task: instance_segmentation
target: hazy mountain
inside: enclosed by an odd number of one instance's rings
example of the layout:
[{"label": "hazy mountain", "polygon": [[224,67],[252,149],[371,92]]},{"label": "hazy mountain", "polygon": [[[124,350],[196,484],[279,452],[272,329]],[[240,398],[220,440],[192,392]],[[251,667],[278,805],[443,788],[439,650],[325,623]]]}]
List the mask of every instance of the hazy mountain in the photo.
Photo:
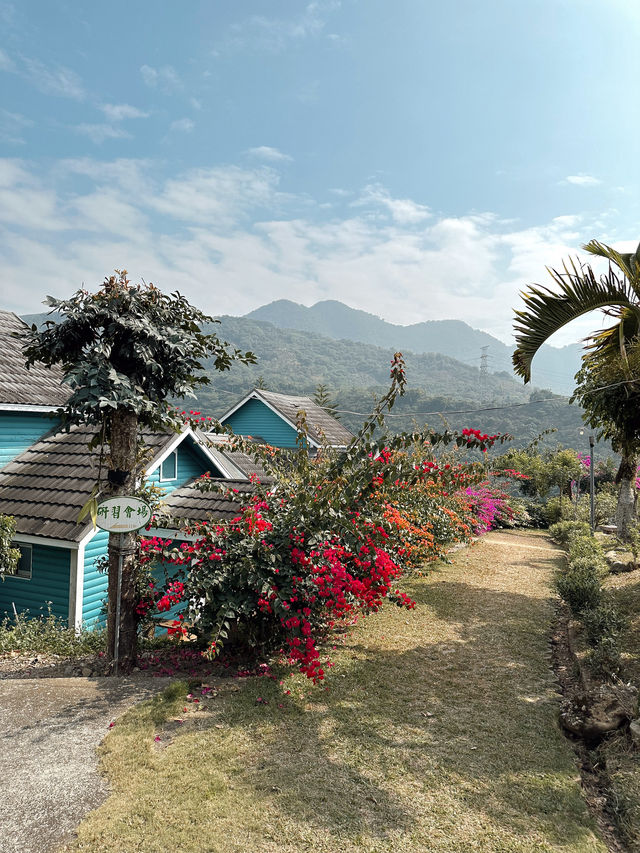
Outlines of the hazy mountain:
[{"label": "hazy mountain", "polygon": [[[280,328],[268,322],[225,316],[213,329],[222,338],[244,350],[253,350],[258,357],[258,364],[249,366],[236,365],[221,374],[208,365],[211,385],[199,390],[197,402],[185,401],[181,404],[219,417],[252,388],[260,377],[267,389],[287,393],[312,394],[319,383],[325,384],[340,409],[343,422],[356,431],[362,421],[362,413],[370,411],[372,400],[388,389],[390,360],[397,346],[376,346],[346,339],[339,340],[313,332]],[[440,353],[414,353],[404,347],[408,381],[406,395],[397,401],[388,425],[392,430],[409,429],[426,422],[437,429],[445,420],[453,428],[472,426],[487,432],[508,432],[514,435],[516,445],[523,446],[545,429],[556,426],[558,430],[547,442],[580,448],[588,441],[579,435],[581,409],[547,392],[533,389],[505,372],[482,376],[478,364],[467,364]],[[24,316],[29,322],[42,323],[47,314]],[[488,336],[467,327],[474,334]],[[451,320],[452,325],[466,326]]]},{"label": "hazy mountain", "polygon": [[[367,312],[349,307],[338,301],[330,300],[319,302],[309,308],[287,300],[277,300],[253,311],[246,315],[248,319],[267,321],[281,328],[312,332],[336,339],[346,339],[404,351],[409,350],[415,353],[440,353],[480,368],[482,347],[486,347],[488,372],[506,371],[512,375],[511,348],[498,339],[459,320],[426,321],[408,326],[395,325]],[[533,365],[533,380],[535,384],[561,394],[570,393],[574,386],[573,377],[578,369],[582,348],[578,343],[560,348],[544,346],[536,356]]]},{"label": "hazy mountain", "polygon": [[[258,364],[249,367],[236,365],[215,379],[218,387],[236,386],[239,381],[251,386],[261,375],[268,387],[285,392],[311,392],[320,383],[326,383],[332,390],[346,389],[385,388],[388,384],[390,363],[394,350],[392,346],[378,346],[346,339],[335,339],[313,332],[279,328],[270,323],[242,317],[223,316],[215,330],[221,337],[244,350],[252,350],[258,357]],[[483,377],[478,366],[464,363],[440,353],[416,353],[404,348],[404,354],[407,366],[408,387],[433,396],[443,395],[480,403],[485,401],[522,402],[528,400],[531,390],[505,373],[489,373]]]},{"label": "hazy mountain", "polygon": [[[220,336],[244,350],[251,349],[258,357],[258,364],[250,366],[235,365],[223,374],[210,372],[212,384],[198,392],[197,408],[208,414],[221,415],[254,386],[260,376],[267,389],[287,393],[312,394],[319,383],[325,384],[342,412],[340,416],[346,425],[356,430],[371,407],[374,396],[380,396],[389,386],[389,365],[393,350],[348,340],[336,340],[310,332],[278,328],[269,323],[224,316],[216,330]],[[508,432],[514,435],[516,445],[524,446],[545,429],[555,427],[559,431],[547,439],[550,446],[559,443],[580,448],[588,442],[580,436],[581,410],[560,397],[527,386],[505,373],[481,376],[479,368],[437,353],[414,353],[404,350],[407,367],[407,392],[397,401],[387,425],[393,430],[411,429],[426,422],[437,428],[445,421],[453,428],[472,426],[487,432]]]}]

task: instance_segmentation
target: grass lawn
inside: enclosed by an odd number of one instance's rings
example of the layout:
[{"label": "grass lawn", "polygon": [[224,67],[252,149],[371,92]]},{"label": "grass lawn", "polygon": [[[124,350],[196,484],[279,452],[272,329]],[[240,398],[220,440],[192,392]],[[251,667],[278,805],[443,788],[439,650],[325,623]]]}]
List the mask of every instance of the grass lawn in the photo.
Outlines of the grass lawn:
[{"label": "grass lawn", "polygon": [[75,851],[241,851],[341,853],[352,851],[460,851],[605,851],[583,802],[575,754],[557,726],[558,703],[547,646],[553,609],[547,580],[558,556],[543,535],[501,532],[455,555],[452,565],[441,565],[427,578],[412,580],[406,589],[419,603],[414,612],[391,606],[362,623],[332,652],[336,665],[330,672],[329,689],[311,687],[302,677],[285,678],[284,686],[265,678],[215,685],[209,699],[194,691],[198,704],[185,699],[186,690],[177,684],[167,696],[132,710],[115,725],[102,747],[103,765],[112,786],[112,796],[80,826],[78,840],[67,849]]}]

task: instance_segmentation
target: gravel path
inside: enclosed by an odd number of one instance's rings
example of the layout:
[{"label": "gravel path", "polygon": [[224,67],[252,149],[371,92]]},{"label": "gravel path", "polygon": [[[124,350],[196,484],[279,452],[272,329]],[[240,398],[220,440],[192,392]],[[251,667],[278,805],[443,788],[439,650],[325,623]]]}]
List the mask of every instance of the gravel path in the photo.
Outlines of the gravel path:
[{"label": "gravel path", "polygon": [[121,679],[103,678],[8,679],[0,681],[0,774],[2,781],[2,816],[0,820],[0,853],[45,853],[69,838],[84,816],[103,802],[108,792],[107,785],[97,770],[96,748],[107,732],[110,723],[130,706],[152,696],[166,687],[171,679],[130,677]]}]

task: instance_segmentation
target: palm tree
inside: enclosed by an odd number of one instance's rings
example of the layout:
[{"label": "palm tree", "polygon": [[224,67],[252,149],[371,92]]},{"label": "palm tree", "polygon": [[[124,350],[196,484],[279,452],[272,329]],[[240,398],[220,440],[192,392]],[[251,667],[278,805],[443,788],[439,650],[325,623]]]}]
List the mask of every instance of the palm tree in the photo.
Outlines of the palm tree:
[{"label": "palm tree", "polygon": [[[532,360],[540,347],[557,331],[575,319],[594,310],[599,310],[616,321],[606,329],[592,332],[586,339],[583,368],[592,378],[616,375],[620,387],[639,379],[636,358],[629,359],[630,350],[636,352],[640,345],[640,244],[635,253],[622,253],[594,239],[583,247],[589,254],[609,260],[608,271],[598,278],[589,264],[571,261],[563,264],[562,271],[547,269],[557,288],[553,289],[540,285],[531,285],[522,295],[526,305],[524,309],[515,311],[516,348],[513,355],[514,371],[526,381],[530,382]],[[630,438],[628,431],[628,413],[600,406],[596,412],[590,412],[590,424],[598,423],[623,457],[616,479],[620,486],[616,519],[620,535],[625,539],[634,516],[635,476],[640,448],[640,430]],[[631,397],[620,396],[621,406],[635,405]],[[599,384],[592,382],[588,394],[597,396]],[[591,398],[576,394],[588,410]]]}]

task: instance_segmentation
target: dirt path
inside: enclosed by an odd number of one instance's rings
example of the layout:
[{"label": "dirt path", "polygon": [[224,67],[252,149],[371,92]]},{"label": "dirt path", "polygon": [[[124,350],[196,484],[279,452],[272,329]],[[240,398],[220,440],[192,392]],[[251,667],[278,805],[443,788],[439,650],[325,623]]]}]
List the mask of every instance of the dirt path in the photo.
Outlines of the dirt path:
[{"label": "dirt path", "polygon": [[110,723],[132,705],[155,694],[167,685],[169,679],[56,678],[52,679],[8,679],[0,681],[0,776],[2,780],[2,816],[0,820],[0,852],[5,853],[45,853],[66,839],[88,812],[101,804],[108,794],[107,782],[99,775],[96,748],[108,731]]}]

